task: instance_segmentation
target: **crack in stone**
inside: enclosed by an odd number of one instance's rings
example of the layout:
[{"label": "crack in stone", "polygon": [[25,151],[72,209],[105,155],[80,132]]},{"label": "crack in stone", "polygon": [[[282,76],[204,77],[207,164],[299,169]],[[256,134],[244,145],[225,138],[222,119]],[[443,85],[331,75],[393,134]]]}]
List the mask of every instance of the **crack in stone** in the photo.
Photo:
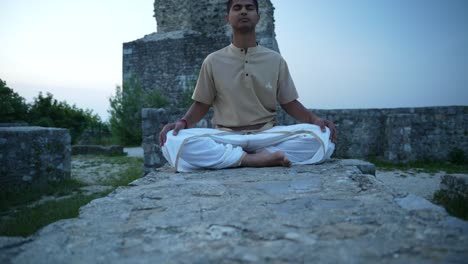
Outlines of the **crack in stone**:
[{"label": "crack in stone", "polygon": [[363,175],[359,175],[353,174],[354,175],[350,175],[349,177],[352,181],[357,182],[358,186],[358,187],[360,190],[358,193],[364,192],[371,188],[374,184],[369,178]]},{"label": "crack in stone", "polygon": [[0,250],[6,250],[16,248],[33,241],[33,239],[29,238],[18,242],[16,242],[0,247]]},{"label": "crack in stone", "polygon": [[167,207],[159,206],[151,206],[149,207],[145,207],[133,208],[132,207],[131,212],[144,211],[150,211],[163,212],[167,210]]},{"label": "crack in stone", "polygon": [[197,197],[203,197],[208,198],[217,197],[221,197],[224,195],[217,194],[213,194],[197,193],[192,193],[192,196]]}]

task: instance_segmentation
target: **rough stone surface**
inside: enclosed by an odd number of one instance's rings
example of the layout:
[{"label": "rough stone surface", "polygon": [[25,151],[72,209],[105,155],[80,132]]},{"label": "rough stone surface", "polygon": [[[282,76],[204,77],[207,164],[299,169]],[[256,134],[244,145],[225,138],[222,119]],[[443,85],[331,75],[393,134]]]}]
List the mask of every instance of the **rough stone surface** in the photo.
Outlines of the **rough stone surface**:
[{"label": "rough stone surface", "polygon": [[[342,158],[363,158],[374,157],[393,162],[406,162],[418,160],[437,160],[446,161],[450,159],[450,153],[456,149],[462,150],[465,154],[465,159],[468,159],[468,140],[466,140],[468,133],[468,106],[451,106],[449,107],[401,108],[391,109],[375,109],[311,110],[321,117],[334,121],[338,130],[338,143],[333,157]],[[164,158],[152,150],[158,148],[158,135],[164,124],[175,121],[184,115],[186,109],[145,109],[143,115],[143,147],[145,151],[145,156],[152,155],[150,159],[145,158],[145,166],[147,171],[159,166],[164,162]],[[287,115],[282,111],[278,111],[277,120],[278,124],[287,125],[295,124],[299,122]],[[196,127],[211,127],[212,111],[198,123]]]},{"label": "rough stone surface", "polygon": [[[223,0],[200,0],[196,1],[188,0],[154,0],[154,15],[157,25],[157,32],[161,33],[172,32],[182,30],[192,30],[207,34],[220,33],[230,33],[230,28],[225,21],[225,17],[227,13],[227,1]],[[261,19],[258,24],[256,29],[258,33],[271,32],[274,30],[273,6],[270,0],[259,0],[259,12],[261,15]]]},{"label": "rough stone surface", "polygon": [[448,216],[444,210],[415,195],[404,195],[383,185],[375,176],[362,173],[356,162],[333,160],[319,165],[286,168],[236,169],[187,173],[174,173],[167,168],[163,168],[113,192],[109,196],[95,200],[81,208],[79,218],[59,221],[44,228],[29,238],[0,238],[0,262],[7,263],[363,263],[467,263],[468,223],[464,221]]},{"label": "rough stone surface", "polygon": [[122,146],[116,145],[109,146],[93,145],[73,145],[72,148],[72,155],[100,155],[115,156],[124,155],[124,151]]},{"label": "rough stone surface", "polygon": [[320,116],[332,120],[337,125],[339,140],[336,151],[337,157],[348,158],[365,158],[371,156],[379,157],[389,161],[400,162],[405,162],[419,160],[449,160],[450,153],[456,149],[461,149],[465,154],[465,159],[468,159],[468,142],[467,138],[468,132],[468,106],[448,106],[443,107],[400,108],[386,109],[354,109],[332,110],[312,110]]},{"label": "rough stone surface", "polygon": [[432,200],[435,192],[440,189],[441,177],[447,174],[442,171],[435,173],[421,172],[414,169],[408,170],[390,170],[378,170],[376,173],[376,178],[381,181],[390,188],[392,188],[403,194],[414,194],[429,200]]},{"label": "rough stone surface", "polygon": [[26,185],[44,185],[51,181],[55,181],[70,178],[71,154],[71,138],[67,129],[19,126],[17,127],[0,127],[0,190],[4,190]]},{"label": "rough stone surface", "polygon": [[[157,23],[157,32],[147,35],[140,39],[123,44],[123,78],[124,82],[133,77],[138,79],[144,89],[148,91],[156,90],[170,101],[171,105],[177,105],[182,99],[182,92],[195,86],[199,70],[203,61],[207,55],[226,46],[231,42],[232,34],[224,19],[226,12],[226,1],[222,0],[154,0],[154,13]],[[269,0],[259,0],[261,19],[257,27],[257,40],[259,44],[279,52],[278,44],[275,37],[273,7]]]}]

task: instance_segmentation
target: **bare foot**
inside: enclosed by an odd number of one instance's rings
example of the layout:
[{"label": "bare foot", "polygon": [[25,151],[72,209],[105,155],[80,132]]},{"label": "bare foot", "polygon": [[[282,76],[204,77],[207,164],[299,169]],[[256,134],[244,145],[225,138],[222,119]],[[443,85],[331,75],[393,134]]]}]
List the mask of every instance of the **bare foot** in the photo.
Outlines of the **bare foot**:
[{"label": "bare foot", "polygon": [[291,167],[291,162],[287,158],[283,152],[279,151],[271,153],[264,149],[258,153],[254,153],[245,155],[245,156],[241,162],[241,166],[246,167],[267,167],[278,166]]}]

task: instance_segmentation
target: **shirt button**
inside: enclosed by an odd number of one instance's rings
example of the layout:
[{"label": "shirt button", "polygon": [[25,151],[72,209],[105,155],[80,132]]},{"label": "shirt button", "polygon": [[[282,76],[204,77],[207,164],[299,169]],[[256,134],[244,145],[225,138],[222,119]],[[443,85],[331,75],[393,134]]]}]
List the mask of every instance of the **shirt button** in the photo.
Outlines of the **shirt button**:
[{"label": "shirt button", "polygon": [[248,72],[246,75],[247,76],[249,76]]},{"label": "shirt button", "polygon": [[245,61],[245,63],[248,63],[248,61]]},{"label": "shirt button", "polygon": [[241,53],[242,52],[245,50],[241,49]]}]

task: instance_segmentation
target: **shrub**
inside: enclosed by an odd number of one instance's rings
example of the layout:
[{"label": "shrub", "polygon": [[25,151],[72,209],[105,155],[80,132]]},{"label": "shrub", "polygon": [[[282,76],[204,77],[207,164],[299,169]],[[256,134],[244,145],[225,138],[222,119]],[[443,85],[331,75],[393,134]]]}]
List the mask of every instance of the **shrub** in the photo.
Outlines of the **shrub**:
[{"label": "shrub", "polygon": [[142,140],[142,126],[141,109],[149,107],[158,108],[166,106],[169,102],[156,90],[148,91],[144,90],[137,78],[132,78],[124,83],[123,87],[117,86],[116,89],[115,95],[109,99],[110,105],[109,114],[110,112],[110,118],[109,120],[111,133],[113,137],[118,143],[126,146],[131,145],[140,145]]},{"label": "shrub", "polygon": [[27,120],[28,112],[28,107],[26,103],[25,104],[25,99],[11,89],[7,86],[6,82],[0,79],[0,122],[10,123],[15,122],[23,122]]},{"label": "shrub", "polygon": [[91,110],[83,110],[78,108],[74,105],[70,106],[66,101],[60,102],[53,98],[53,94],[47,93],[45,97],[42,93],[39,93],[38,97],[34,98],[34,102],[30,106],[28,117],[29,124],[38,126],[49,127],[68,128],[70,131],[71,138],[74,145],[85,129],[92,127],[97,127],[102,125],[100,118],[97,114],[93,114]]}]

